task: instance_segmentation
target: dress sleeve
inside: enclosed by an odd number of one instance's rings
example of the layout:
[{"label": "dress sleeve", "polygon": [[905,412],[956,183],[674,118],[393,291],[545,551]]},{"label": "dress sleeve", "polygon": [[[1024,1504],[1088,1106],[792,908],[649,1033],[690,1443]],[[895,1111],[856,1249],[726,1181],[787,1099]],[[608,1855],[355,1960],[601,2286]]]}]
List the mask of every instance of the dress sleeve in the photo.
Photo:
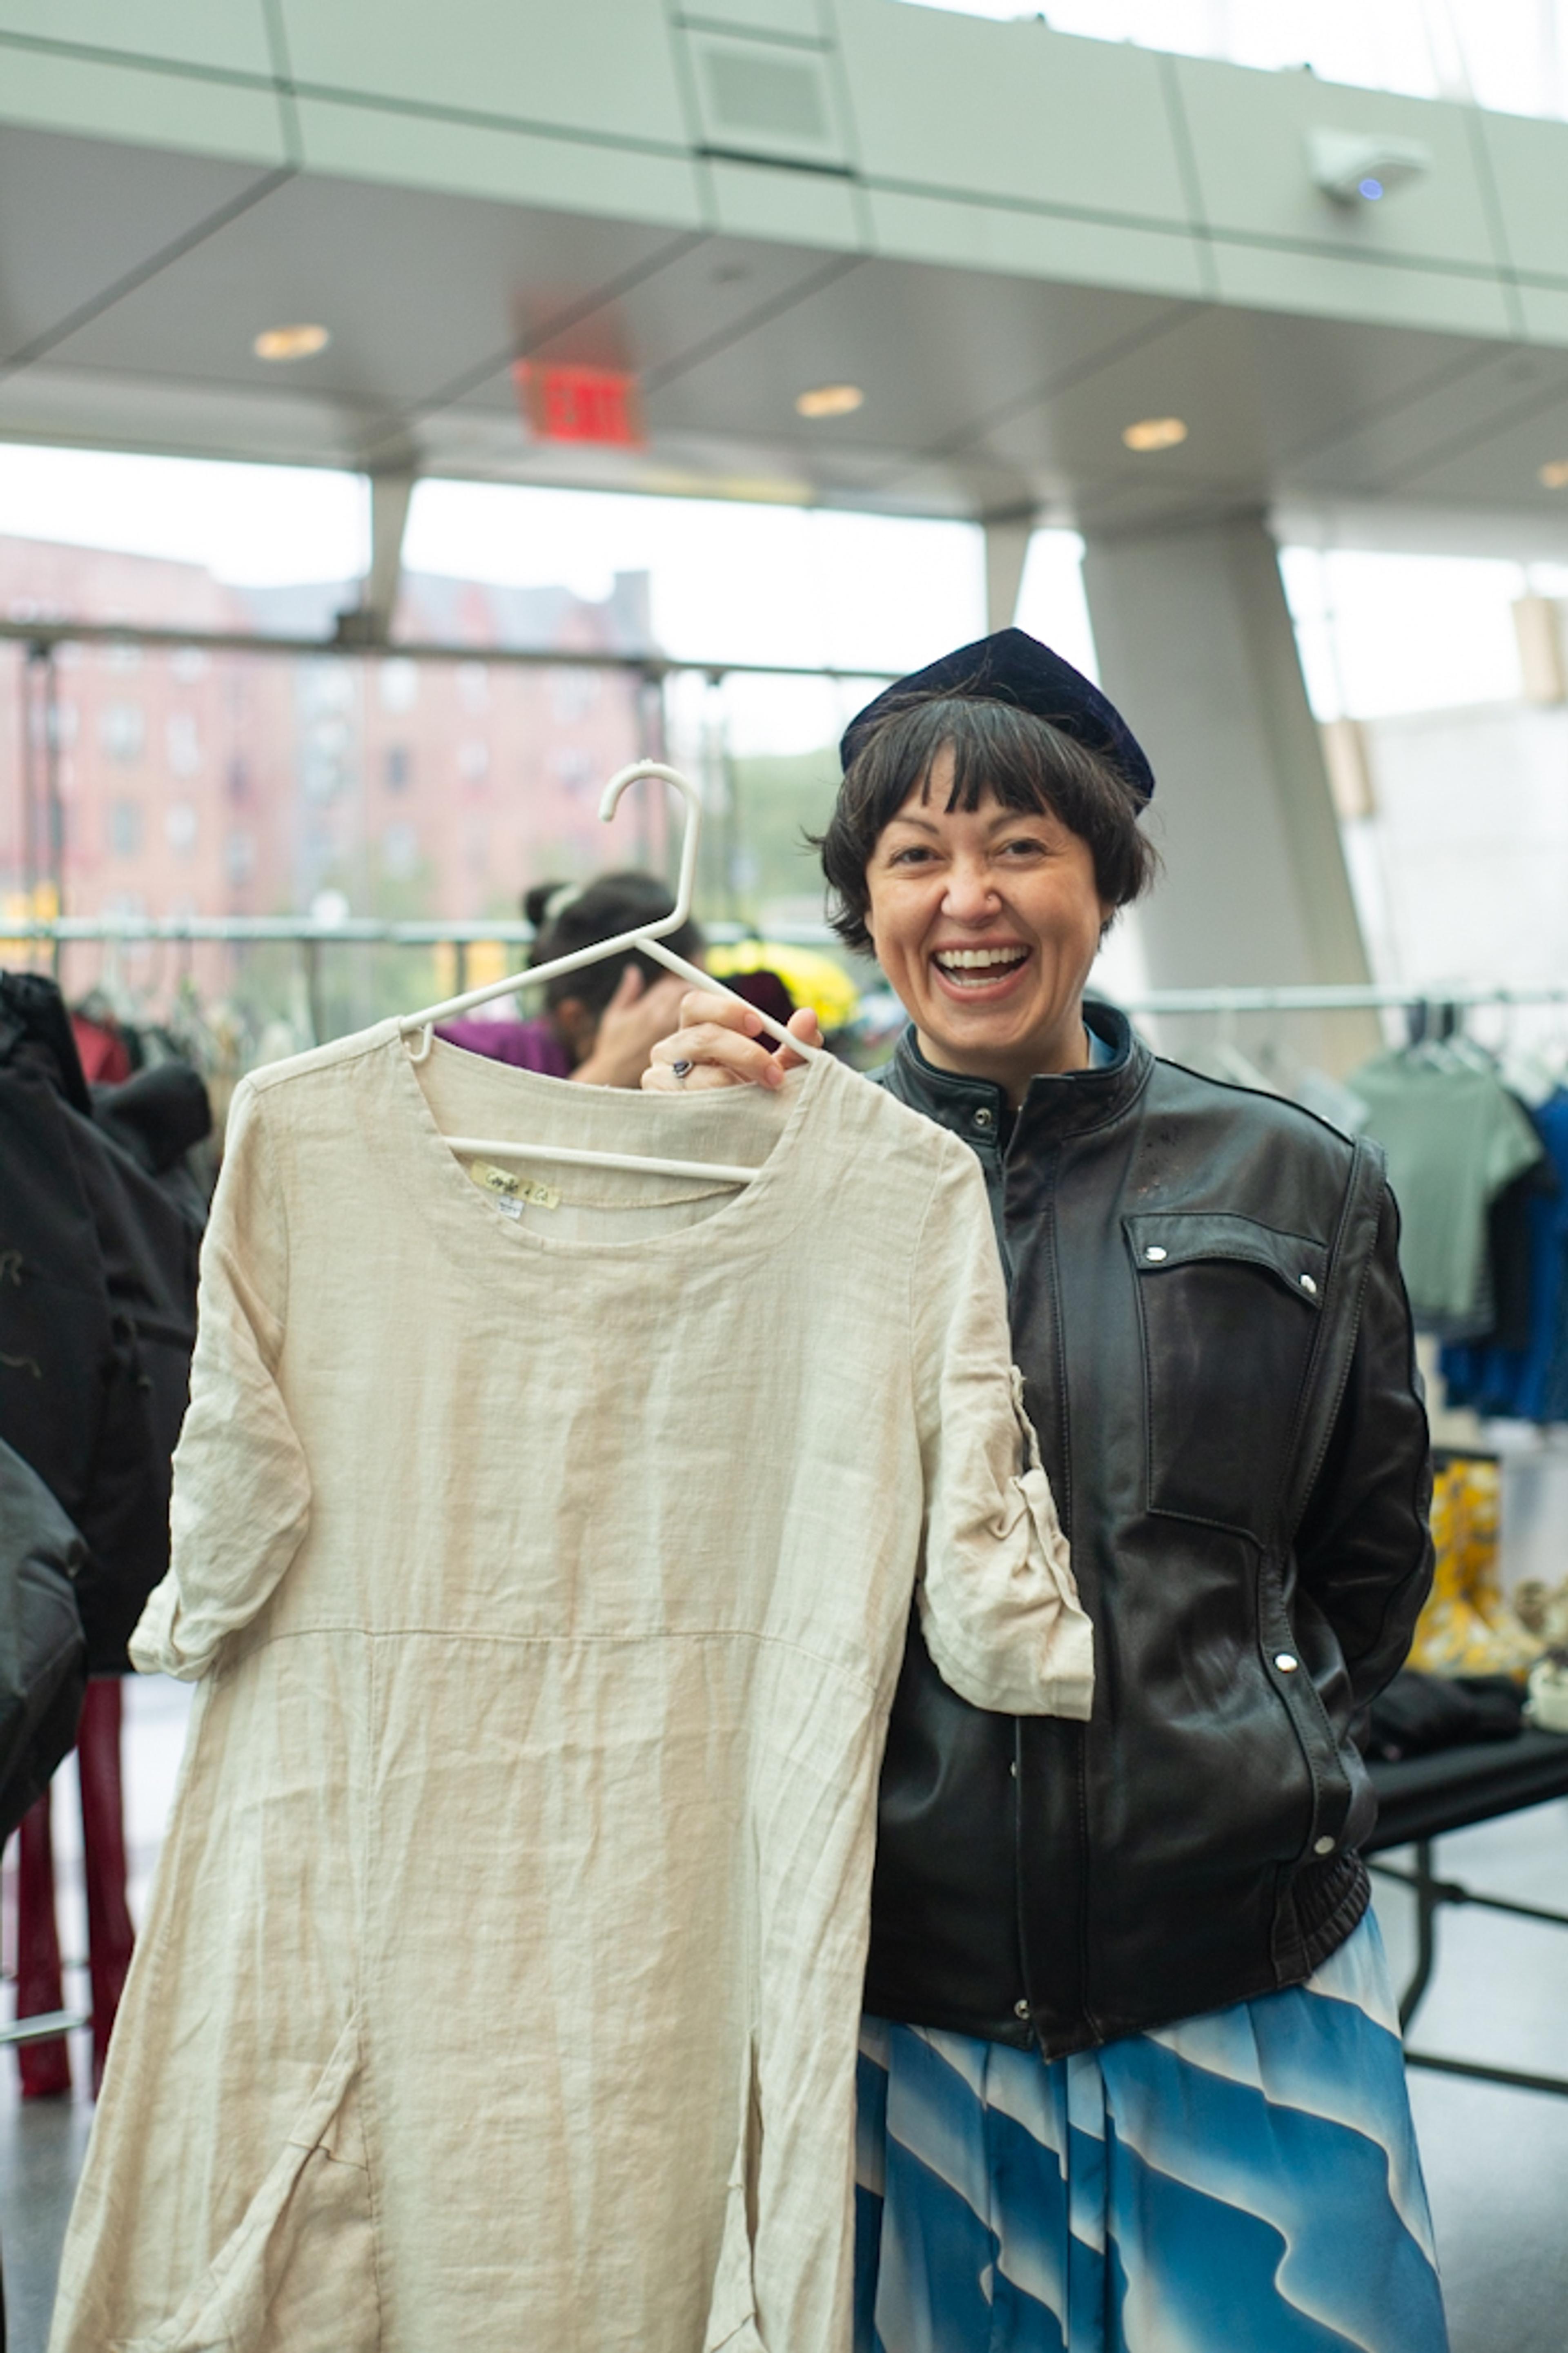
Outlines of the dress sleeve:
[{"label": "dress sleeve", "polygon": [[223,1164],[202,1252],[190,1402],[174,1459],[170,1569],[147,1603],[129,1646],[135,1668],[196,1681],[212,1669],[225,1638],[249,1622],[268,1599],[297,1551],[309,1524],[311,1494],[307,1466],[275,1378],[286,1314],[288,1257],[285,1213],[260,1100],[248,1081],[235,1092]]},{"label": "dress sleeve", "polygon": [[961,1145],[938,1177],[914,1264],[915,1383],[926,1486],[924,1559],[917,1597],[928,1652],[948,1683],[972,1705],[1010,1714],[1089,1717],[1094,1690],[1093,1630],[1078,1599],[1066,1542],[1022,1400],[1022,1384],[1012,1364],[1003,1280],[980,1166]]}]

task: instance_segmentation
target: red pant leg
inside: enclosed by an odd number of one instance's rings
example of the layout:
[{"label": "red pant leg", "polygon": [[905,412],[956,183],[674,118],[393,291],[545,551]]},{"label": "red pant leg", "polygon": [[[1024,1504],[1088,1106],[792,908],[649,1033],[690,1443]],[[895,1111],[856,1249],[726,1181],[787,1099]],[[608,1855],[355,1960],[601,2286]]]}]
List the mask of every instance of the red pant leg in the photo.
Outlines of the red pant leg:
[{"label": "red pant leg", "polygon": [[[44,1791],[20,1824],[17,1913],[17,2019],[56,2011],[65,2007],[56,1908],[48,1790]],[[64,2036],[16,2047],[22,2094],[25,2099],[68,2094],[71,2088],[69,2048]]]},{"label": "red pant leg", "polygon": [[128,1907],[122,1773],[122,1684],[119,1677],[105,1677],[90,1682],[78,1736],[78,1763],[81,1794],[94,2059],[94,2093],[99,2089],[114,2021],[131,1960],[134,1934]]}]

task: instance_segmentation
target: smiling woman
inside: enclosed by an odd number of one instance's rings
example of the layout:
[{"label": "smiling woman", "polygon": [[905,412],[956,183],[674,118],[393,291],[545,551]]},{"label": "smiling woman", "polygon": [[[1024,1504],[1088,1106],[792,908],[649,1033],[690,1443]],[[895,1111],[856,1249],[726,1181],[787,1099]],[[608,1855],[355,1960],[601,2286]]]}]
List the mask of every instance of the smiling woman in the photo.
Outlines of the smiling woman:
[{"label": "smiling woman", "polygon": [[[821,848],[842,938],[874,950],[911,1022],[878,1082],[970,1145],[984,1172],[1009,1288],[1013,1352],[1105,1666],[1086,1723],[1029,1721],[972,1708],[946,1689],[913,1626],[892,1710],[883,1769],[860,2081],[855,2353],[939,2344],[945,2353],[1135,2353],[1144,2348],[1258,2346],[1275,2353],[1445,2353],[1446,2339],[1393,2001],[1359,1850],[1374,1809],[1349,1724],[1399,1665],[1428,1579],[1426,1437],[1382,1158],[1284,1101],[1215,1083],[1154,1057],[1118,1009],[1082,997],[1103,926],[1148,883],[1154,860],[1138,823],[1154,777],[1119,713],[1054,651],[1013,629],[965,648],[876,699],[845,733],[845,778]],[[696,995],[641,1081],[648,1089],[785,1082],[747,1009]]]},{"label": "smiling woman", "polygon": [[937,1068],[975,1071],[1020,1101],[1033,1075],[1085,1067],[1089,1054],[1080,1008],[1084,984],[1108,923],[1152,880],[1156,855],[1138,823],[1143,797],[1108,756],[1085,746],[1052,723],[1012,703],[937,691],[895,707],[853,762],[821,848],[824,871],[837,898],[836,928],[850,947],[872,948],[914,1021],[921,1050]]}]

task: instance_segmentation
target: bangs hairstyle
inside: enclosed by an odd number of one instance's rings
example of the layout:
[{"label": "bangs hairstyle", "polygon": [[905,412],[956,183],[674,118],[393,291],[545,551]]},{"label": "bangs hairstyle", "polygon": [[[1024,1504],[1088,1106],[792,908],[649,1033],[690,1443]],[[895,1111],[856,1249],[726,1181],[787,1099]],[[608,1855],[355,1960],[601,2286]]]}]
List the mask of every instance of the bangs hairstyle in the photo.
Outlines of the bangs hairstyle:
[{"label": "bangs hairstyle", "polygon": [[989,792],[1006,808],[1052,815],[1089,846],[1099,898],[1119,908],[1139,897],[1152,882],[1159,857],[1138,824],[1144,802],[1110,758],[1085,745],[1046,720],[995,698],[947,694],[914,698],[893,709],[849,765],[826,833],[813,839],[832,898],[829,919],[844,945],[862,953],[874,953],[866,921],[869,905],[867,870],[885,829],[915,791],[928,797],[931,766],[944,744],[952,748],[955,773],[945,812],[973,812]]}]

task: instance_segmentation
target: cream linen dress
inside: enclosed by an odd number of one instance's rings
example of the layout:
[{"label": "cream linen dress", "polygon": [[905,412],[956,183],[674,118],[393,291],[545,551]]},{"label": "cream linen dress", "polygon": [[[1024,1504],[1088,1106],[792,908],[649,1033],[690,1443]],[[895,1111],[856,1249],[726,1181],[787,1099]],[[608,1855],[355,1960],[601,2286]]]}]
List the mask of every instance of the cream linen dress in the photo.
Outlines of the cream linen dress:
[{"label": "cream linen dress", "polygon": [[[763,1092],[665,1097],[579,1088],[436,1044],[418,1066],[391,1023],[255,1075],[239,1089],[203,1262],[199,1342],[175,1481],[173,1564],[133,1638],[135,1664],[199,1683],[175,1813],[128,1986],[63,2259],[52,2353],[842,2353],[850,2341],[853,2077],[879,1759],[915,1583],[932,1656],[967,1699],[1004,1711],[1088,1714],[1092,1648],[1047,1486],[1015,1405],[1001,1282],[980,1169],[962,1144],[825,1057]],[[748,1187],[524,1162],[529,1200],[482,1192],[443,1136],[513,1137],[758,1166]]]}]

